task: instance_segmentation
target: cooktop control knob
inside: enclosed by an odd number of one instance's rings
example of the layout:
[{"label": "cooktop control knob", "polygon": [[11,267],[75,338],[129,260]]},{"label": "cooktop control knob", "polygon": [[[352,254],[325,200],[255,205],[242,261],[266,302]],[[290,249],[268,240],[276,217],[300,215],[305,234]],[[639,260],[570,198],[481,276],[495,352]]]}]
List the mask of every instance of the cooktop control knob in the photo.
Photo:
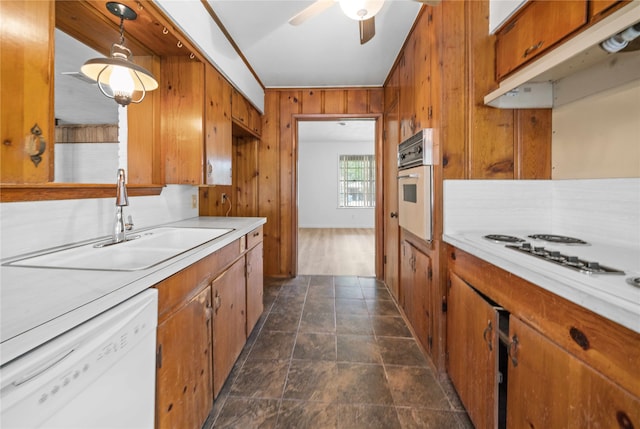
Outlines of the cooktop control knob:
[{"label": "cooktop control knob", "polygon": [[531,244],[526,242],[521,244],[521,248],[525,250],[531,250]]}]

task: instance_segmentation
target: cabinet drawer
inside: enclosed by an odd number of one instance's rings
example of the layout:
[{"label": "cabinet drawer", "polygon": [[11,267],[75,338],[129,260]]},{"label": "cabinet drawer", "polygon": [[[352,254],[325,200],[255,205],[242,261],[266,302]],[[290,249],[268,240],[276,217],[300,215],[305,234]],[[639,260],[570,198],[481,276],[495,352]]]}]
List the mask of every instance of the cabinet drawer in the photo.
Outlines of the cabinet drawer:
[{"label": "cabinet drawer", "polygon": [[158,291],[158,303],[159,321],[161,321],[169,315],[176,309],[188,301],[211,282],[214,278],[234,261],[238,258],[241,252],[238,239],[219,250],[157,284],[154,286]]},{"label": "cabinet drawer", "polygon": [[497,34],[496,47],[496,69],[497,79],[500,80],[517,68],[535,58],[587,23],[587,0],[549,1],[539,1],[533,0],[523,8],[521,12]]},{"label": "cabinet drawer", "polygon": [[254,247],[259,243],[263,241],[263,228],[262,226],[258,228],[257,228],[249,233],[247,235],[247,249],[250,249]]}]

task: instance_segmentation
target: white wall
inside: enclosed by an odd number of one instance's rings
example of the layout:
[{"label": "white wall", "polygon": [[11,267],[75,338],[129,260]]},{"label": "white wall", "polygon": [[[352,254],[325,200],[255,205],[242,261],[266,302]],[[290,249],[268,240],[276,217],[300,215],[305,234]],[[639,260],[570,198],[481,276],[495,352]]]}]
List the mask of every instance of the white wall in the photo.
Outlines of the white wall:
[{"label": "white wall", "polygon": [[298,151],[298,225],[302,228],[375,228],[375,208],[338,208],[338,165],[339,155],[374,154],[374,140],[373,135],[370,141],[351,142],[337,141],[322,142],[300,139]]},{"label": "white wall", "polygon": [[[5,258],[43,249],[100,237],[108,236],[114,223],[115,209],[115,196],[112,198],[5,203],[0,204],[0,257]],[[197,187],[181,185],[169,185],[164,188],[160,196],[129,197],[129,206],[124,208],[125,219],[131,214],[134,224],[134,229],[153,226],[198,216],[198,209],[191,207],[192,195],[198,195]]]},{"label": "white wall", "polygon": [[552,143],[552,179],[603,178],[640,178],[640,102],[640,79],[626,84],[553,108],[552,119],[553,126]]}]

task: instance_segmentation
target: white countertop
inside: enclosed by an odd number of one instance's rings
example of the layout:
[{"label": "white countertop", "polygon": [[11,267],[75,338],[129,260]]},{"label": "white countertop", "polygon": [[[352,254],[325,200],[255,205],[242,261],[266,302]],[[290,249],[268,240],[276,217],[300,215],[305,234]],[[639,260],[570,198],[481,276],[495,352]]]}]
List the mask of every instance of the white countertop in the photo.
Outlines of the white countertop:
[{"label": "white countertop", "polygon": [[542,231],[494,231],[480,230],[446,234],[443,237],[444,241],[534,284],[632,330],[640,334],[640,288],[626,284],[626,278],[640,276],[640,248],[604,244],[591,241],[588,246],[573,246],[535,243],[551,250],[559,250],[563,253],[572,255],[625,271],[625,275],[599,274],[589,275],[516,251],[505,248],[504,244],[497,243],[481,238],[485,235],[498,233],[524,238],[529,234]]},{"label": "white countertop", "polygon": [[[85,321],[111,308],[172,275],[241,237],[266,222],[266,218],[199,217],[157,226],[168,226],[198,228],[234,228],[232,232],[194,248],[162,263],[147,269],[135,271],[96,271],[73,269],[54,269],[13,266],[0,266],[1,281],[0,294],[0,366],[8,362]],[[94,241],[105,240],[104,236]]]}]

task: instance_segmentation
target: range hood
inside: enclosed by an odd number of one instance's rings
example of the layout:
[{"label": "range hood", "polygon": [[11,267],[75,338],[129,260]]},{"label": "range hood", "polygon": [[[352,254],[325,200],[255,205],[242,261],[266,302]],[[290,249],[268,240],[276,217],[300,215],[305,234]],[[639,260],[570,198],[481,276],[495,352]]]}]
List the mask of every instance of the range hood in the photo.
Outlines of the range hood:
[{"label": "range hood", "polygon": [[[503,80],[497,89],[485,96],[484,104],[494,107],[514,109],[523,108],[552,108],[556,103],[554,96],[554,82],[587,69],[610,69],[616,65],[620,69],[617,59],[625,57],[623,63],[636,64],[640,58],[640,51],[614,54],[608,53],[599,46],[601,42],[617,34],[640,21],[640,1],[633,1],[574,37],[543,55],[538,59]],[[640,70],[634,66],[625,67],[624,76],[612,76],[607,85],[611,87],[624,83],[621,79],[629,80],[640,79]],[[600,81],[599,90],[607,89]]]}]

